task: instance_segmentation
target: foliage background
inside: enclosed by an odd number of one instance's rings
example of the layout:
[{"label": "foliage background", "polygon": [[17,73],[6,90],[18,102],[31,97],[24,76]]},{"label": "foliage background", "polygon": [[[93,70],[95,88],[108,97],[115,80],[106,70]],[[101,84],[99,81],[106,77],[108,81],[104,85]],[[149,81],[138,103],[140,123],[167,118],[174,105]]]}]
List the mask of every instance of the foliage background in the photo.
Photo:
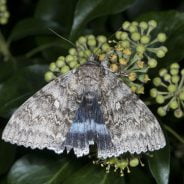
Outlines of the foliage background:
[{"label": "foliage background", "polygon": [[[159,60],[158,67],[150,73],[152,77],[156,76],[159,68],[163,67],[167,67],[174,62],[179,62],[183,68],[184,50],[184,0],[178,0],[169,2],[164,0],[92,0],[21,0],[13,1],[9,0],[7,4],[10,15],[9,23],[1,27],[0,42],[0,127],[1,133],[10,116],[15,109],[36,91],[46,84],[43,77],[48,65],[51,61],[55,61],[58,56],[66,54],[67,50],[70,46],[47,29],[52,28],[61,35],[74,42],[80,34],[102,34],[109,36],[119,28],[124,20],[146,20],[153,19],[157,20],[159,24],[156,32],[166,32],[168,37],[166,44],[169,50],[165,58]],[[174,184],[184,183],[184,145],[176,137],[176,133],[183,137],[183,118],[177,120],[171,113],[163,118],[158,118],[162,124],[170,127],[174,134],[165,131],[167,135],[169,144],[164,150],[156,153],[153,160],[148,159],[144,159],[145,167],[138,167],[131,170],[131,173],[122,178],[116,173],[106,174],[104,169],[93,165],[88,158],[77,159],[71,155],[62,155],[58,156],[48,151],[34,151],[6,143],[0,141],[0,183],[4,184],[8,183],[13,184],[41,184],[45,183],[50,184],[97,183],[109,184],[114,183],[118,184],[123,183],[131,184],[136,183],[168,183],[169,165],[170,165],[170,172],[169,183]],[[149,98],[149,92],[150,86],[148,83],[145,94],[140,97],[144,99]],[[155,114],[155,105],[149,106]],[[170,153],[171,159],[168,158]]]}]

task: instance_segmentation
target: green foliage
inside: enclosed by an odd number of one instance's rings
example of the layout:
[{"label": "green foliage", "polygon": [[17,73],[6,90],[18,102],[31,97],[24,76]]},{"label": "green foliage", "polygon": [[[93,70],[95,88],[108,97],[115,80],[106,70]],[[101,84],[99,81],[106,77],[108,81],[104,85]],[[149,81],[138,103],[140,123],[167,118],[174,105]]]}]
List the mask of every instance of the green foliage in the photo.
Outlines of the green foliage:
[{"label": "green foliage", "polygon": [[[5,184],[41,184],[45,183],[50,184],[74,184],[92,183],[109,184],[127,184],[142,183],[151,184],[155,182],[159,184],[176,183],[183,183],[183,167],[184,163],[183,140],[184,135],[182,130],[183,126],[183,111],[178,111],[182,105],[184,99],[184,95],[182,90],[178,93],[178,89],[183,89],[183,83],[179,87],[183,74],[184,44],[184,23],[183,2],[178,0],[177,3],[160,0],[156,1],[149,1],[121,0],[48,0],[28,1],[24,0],[18,1],[9,1],[7,5],[5,0],[0,0],[0,24],[2,24],[0,32],[0,133],[9,119],[10,115],[28,98],[43,86],[45,85],[44,74],[48,69],[50,70],[45,77],[48,81],[56,77],[52,72],[59,72],[64,73],[86,62],[86,58],[103,42],[105,46],[102,45],[98,53],[99,60],[103,60],[106,53],[109,52],[109,48],[114,48],[112,52],[108,55],[110,70],[118,71],[122,65],[126,67],[129,64],[127,58],[133,53],[138,53],[144,57],[135,62],[135,66],[142,67],[144,61],[145,67],[149,66],[150,71],[141,69],[136,72],[130,72],[129,79],[134,84],[138,82],[142,84],[147,76],[146,81],[150,78],[151,82],[145,85],[145,95],[140,96],[145,103],[150,104],[150,109],[156,114],[155,109],[156,105],[154,100],[150,99],[149,94],[156,99],[157,103],[162,104],[158,110],[163,127],[168,133],[168,140],[170,141],[164,149],[150,153],[149,156],[142,154],[141,159],[145,166],[140,168],[140,161],[136,155],[127,162],[125,158],[118,160],[100,160],[97,164],[93,164],[94,158],[84,158],[76,159],[72,154],[57,156],[48,151],[33,151],[6,143],[0,140],[0,183]],[[57,32],[71,41],[76,41],[78,37],[77,48],[72,48],[73,45],[53,34],[48,28]],[[159,92],[166,92],[176,97],[176,100],[168,104],[168,99],[165,99],[164,94]],[[111,165],[109,174],[98,164],[103,164],[106,166]],[[173,113],[168,113],[163,107],[164,102]],[[118,53],[120,48],[126,58],[119,57]],[[121,178],[120,173],[123,167],[125,176]],[[127,175],[127,167],[129,164],[131,173]],[[79,49],[81,42],[86,49]],[[131,85],[132,89],[136,91],[135,85]],[[92,36],[93,35],[106,35],[102,37]],[[117,167],[118,172],[112,172]],[[172,12],[169,7],[175,8]],[[10,19],[7,11],[10,10]],[[171,163],[171,174],[170,171],[170,161]],[[111,43],[106,41],[111,39]],[[91,39],[87,38],[89,34]],[[79,35],[87,35],[83,37]],[[75,59],[77,55],[77,63]],[[180,119],[175,118],[181,116]],[[180,9],[180,12],[175,9]],[[152,11],[155,9],[159,11]]]}]

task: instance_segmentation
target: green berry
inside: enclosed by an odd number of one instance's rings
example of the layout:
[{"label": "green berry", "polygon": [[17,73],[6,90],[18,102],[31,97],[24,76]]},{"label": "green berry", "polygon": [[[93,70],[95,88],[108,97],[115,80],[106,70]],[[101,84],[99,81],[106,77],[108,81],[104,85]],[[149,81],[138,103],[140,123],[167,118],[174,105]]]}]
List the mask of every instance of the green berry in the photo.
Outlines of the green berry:
[{"label": "green berry", "polygon": [[170,91],[171,93],[176,91],[177,89],[176,85],[172,84],[170,84],[167,89],[168,89],[169,93]]},{"label": "green berry", "polygon": [[157,103],[159,104],[163,104],[165,100],[163,96],[161,95],[157,95],[156,100]]},{"label": "green berry", "polygon": [[65,61],[63,60],[58,59],[56,62],[56,66],[60,68],[64,66],[65,65]]},{"label": "green berry", "polygon": [[129,30],[128,29],[130,25],[130,22],[126,21],[122,24],[122,28],[125,30]]},{"label": "green berry", "polygon": [[128,37],[128,33],[124,32],[122,32],[121,35],[121,40],[126,40]]},{"label": "green berry", "polygon": [[69,72],[70,70],[70,68],[66,65],[62,67],[60,71],[62,73],[60,74],[65,74]]},{"label": "green berry", "polygon": [[137,21],[133,21],[131,24],[135,26],[138,26],[138,22]]},{"label": "green berry", "polygon": [[133,25],[130,25],[128,29],[130,33],[131,32],[132,33],[137,31],[137,26]]},{"label": "green berry", "polygon": [[166,115],[166,111],[164,107],[160,107],[157,109],[157,113],[161,116],[165,116]]},{"label": "green berry", "polygon": [[181,70],[181,75],[183,75],[184,77],[184,69]]},{"label": "green berry", "polygon": [[156,54],[158,58],[163,58],[165,56],[165,52],[161,49],[157,50]]},{"label": "green berry", "polygon": [[149,26],[153,28],[157,27],[157,22],[154,20],[150,20],[148,23]]},{"label": "green berry", "polygon": [[175,100],[174,100],[169,103],[169,107],[172,109],[177,109],[178,107],[178,102]]},{"label": "green berry", "polygon": [[173,68],[171,70],[170,68],[170,73],[173,75],[177,75],[179,73],[179,69]]},{"label": "green berry", "polygon": [[81,65],[86,63],[87,61],[87,59],[85,58],[81,58],[80,57],[79,62]]},{"label": "green berry", "polygon": [[50,62],[49,69],[49,70],[53,72],[57,70],[57,67],[55,63],[53,61],[51,64]]},{"label": "green berry", "polygon": [[157,96],[158,92],[159,91],[155,88],[152,88],[150,91],[150,96],[154,98]]},{"label": "green berry", "polygon": [[176,84],[177,83],[179,82],[180,78],[178,75],[174,75],[171,77],[171,81]]},{"label": "green berry", "polygon": [[69,63],[74,60],[74,57],[71,55],[67,55],[66,58],[66,63]]},{"label": "green berry", "polygon": [[133,32],[131,36],[132,40],[137,41],[141,40],[140,39],[140,33],[136,32],[134,32],[134,34]]},{"label": "green berry", "polygon": [[121,38],[122,31],[116,31],[115,36],[119,41]]},{"label": "green berry", "polygon": [[170,81],[171,77],[171,75],[169,74],[165,74],[163,77],[165,81]]},{"label": "green berry", "polygon": [[148,44],[150,41],[150,37],[146,35],[144,35],[140,38],[142,39],[140,40],[142,44]]},{"label": "green berry", "polygon": [[124,159],[116,163],[117,168],[124,169],[128,166],[128,161]]},{"label": "green berry", "polygon": [[141,28],[144,30],[146,30],[148,28],[148,24],[146,22],[142,21],[142,23],[141,21],[139,25],[140,27]]},{"label": "green berry", "polygon": [[138,46],[137,44],[136,51],[139,53],[144,53],[146,49],[144,48],[146,47],[140,44]]},{"label": "green berry", "polygon": [[170,68],[173,69],[179,69],[180,67],[178,63],[174,63],[170,65]]},{"label": "green berry", "polygon": [[58,60],[62,60],[65,61],[65,57],[64,56],[60,56],[56,59]]},{"label": "green berry", "polygon": [[90,50],[86,50],[83,52],[86,54],[84,55],[88,57],[91,56],[91,54],[92,54]]},{"label": "green berry", "polygon": [[77,50],[74,48],[70,48],[69,50],[69,54],[72,55],[77,55]]},{"label": "green berry", "polygon": [[176,118],[180,118],[184,115],[182,110],[181,109],[177,109],[174,111],[174,115]]},{"label": "green berry", "polygon": [[138,158],[134,158],[129,161],[129,165],[132,167],[135,167],[139,165],[139,159]]},{"label": "green berry", "polygon": [[160,42],[165,42],[167,38],[165,33],[159,33],[157,36],[157,40]]},{"label": "green berry", "polygon": [[130,42],[128,41],[124,41],[120,42],[120,45],[124,48],[128,48],[130,46]]},{"label": "green berry", "polygon": [[88,35],[86,36],[88,40],[93,39],[95,39],[95,36],[91,34],[92,35]]},{"label": "green berry", "polygon": [[74,69],[75,67],[76,69],[77,63],[78,65],[77,61],[71,61],[69,64],[70,68]]},{"label": "green berry", "polygon": [[101,35],[97,36],[97,41],[101,44],[107,42],[107,38],[105,36]]},{"label": "green berry", "polygon": [[184,100],[184,90],[179,93],[179,98],[180,100]]},{"label": "green berry", "polygon": [[78,43],[81,44],[85,44],[87,41],[86,37],[82,36],[80,38],[79,36]]},{"label": "green berry", "polygon": [[96,40],[94,39],[89,39],[87,42],[87,44],[91,47],[95,47],[96,45]]},{"label": "green berry", "polygon": [[44,77],[47,82],[52,81],[50,80],[54,79],[55,76],[54,75],[52,72],[49,71],[45,73]]},{"label": "green berry", "polygon": [[159,74],[162,78],[166,73],[167,75],[168,70],[167,72],[167,69],[164,68],[159,70]]},{"label": "green berry", "polygon": [[156,86],[160,86],[162,82],[160,78],[158,77],[157,77],[153,79],[153,84]]},{"label": "green berry", "polygon": [[83,57],[85,55],[84,50],[83,52],[82,50],[78,52],[79,57]]},{"label": "green berry", "polygon": [[148,66],[151,68],[155,68],[157,65],[157,60],[156,60],[152,58],[148,60]]},{"label": "green berry", "polygon": [[104,43],[102,46],[102,50],[105,52],[108,52],[110,49],[110,47],[108,43]]}]

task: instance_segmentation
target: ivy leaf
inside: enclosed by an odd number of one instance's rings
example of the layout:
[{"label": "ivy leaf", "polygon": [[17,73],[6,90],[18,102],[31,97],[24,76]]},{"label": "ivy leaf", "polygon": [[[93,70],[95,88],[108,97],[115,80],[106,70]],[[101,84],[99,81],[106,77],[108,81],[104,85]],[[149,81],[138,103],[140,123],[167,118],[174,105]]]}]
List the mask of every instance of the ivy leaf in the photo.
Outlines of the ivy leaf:
[{"label": "ivy leaf", "polygon": [[9,173],[8,178],[8,184],[30,184],[34,183],[39,184],[69,184],[73,183],[80,184],[87,184],[85,183],[92,184],[96,183],[103,184],[111,184],[109,183],[120,184],[118,183],[124,184],[124,179],[118,175],[116,175],[112,172],[109,176],[105,171],[105,169],[98,166],[94,166],[91,161],[85,158],[76,159],[69,159],[65,158],[59,159],[45,156],[41,156],[30,154],[20,159],[14,164]]},{"label": "ivy leaf", "polygon": [[129,6],[135,2],[135,0],[120,0],[122,1],[116,0],[92,0],[94,1],[88,0],[79,0],[76,6],[74,18],[72,27],[70,35],[71,40],[75,40],[81,30],[87,23],[95,18],[102,16],[111,14],[115,14],[123,11],[129,7]]},{"label": "ivy leaf", "polygon": [[164,11],[160,12],[153,12],[144,14],[137,18],[138,21],[145,20],[143,21],[147,21],[153,19],[157,21],[158,22],[158,26],[154,31],[155,35],[156,34],[160,32],[164,32],[166,33],[168,38],[166,42],[163,44],[168,48],[168,52],[164,58],[158,63],[160,65],[157,67],[167,67],[169,63],[181,61],[184,57],[184,51],[183,53],[184,47],[184,13],[183,13],[176,11],[168,11],[162,12]]},{"label": "ivy leaf", "polygon": [[0,107],[0,116],[2,117],[6,117],[8,116],[22,103],[30,96],[43,86],[45,84],[43,76],[45,71],[46,71],[46,66],[44,65],[30,65],[32,66],[27,66],[20,69],[13,73],[10,78],[9,78],[5,81],[1,83],[0,84],[0,104],[4,104]]},{"label": "ivy leaf", "polygon": [[169,180],[170,166],[170,151],[169,144],[167,144],[166,147],[160,150],[156,151],[153,153],[153,157],[151,157],[148,159],[149,165],[150,170],[157,183],[158,184],[168,184]]},{"label": "ivy leaf", "polygon": [[10,35],[8,39],[9,42],[16,41],[20,39],[22,39],[28,36],[33,36],[43,34],[47,34],[47,35],[51,33],[48,29],[49,28],[55,29],[59,29],[59,24],[58,24],[55,22],[51,21],[43,20],[36,18],[26,18],[28,19],[24,19],[17,23],[13,29],[12,30]]}]

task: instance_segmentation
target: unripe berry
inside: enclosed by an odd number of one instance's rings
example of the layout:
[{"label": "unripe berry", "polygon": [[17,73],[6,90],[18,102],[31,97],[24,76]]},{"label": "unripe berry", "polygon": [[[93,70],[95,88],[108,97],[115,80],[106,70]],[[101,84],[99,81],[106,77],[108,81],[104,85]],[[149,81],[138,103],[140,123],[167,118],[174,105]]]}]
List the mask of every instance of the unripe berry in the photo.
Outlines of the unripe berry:
[{"label": "unripe berry", "polygon": [[174,115],[176,118],[180,118],[184,115],[182,110],[181,109],[177,109],[174,111]]},{"label": "unripe berry", "polygon": [[53,72],[57,70],[57,67],[55,63],[53,61],[51,64],[50,62],[49,69],[49,70]]},{"label": "unripe berry", "polygon": [[122,31],[116,31],[115,36],[119,41],[121,39]]},{"label": "unripe berry", "polygon": [[133,32],[131,36],[132,40],[137,41],[141,40],[140,39],[140,37],[141,37],[139,32]]},{"label": "unripe berry", "polygon": [[179,95],[180,100],[184,100],[184,90],[180,92]]},{"label": "unripe berry", "polygon": [[121,59],[120,57],[119,62],[121,65],[126,65],[128,63],[128,59],[122,58]]},{"label": "unripe berry", "polygon": [[150,96],[154,98],[157,96],[158,92],[159,91],[155,88],[152,88],[150,91]]},{"label": "unripe berry", "polygon": [[144,53],[145,51],[145,47],[143,45],[139,44],[138,46],[137,44],[136,51],[140,53]]},{"label": "unripe berry", "polygon": [[65,65],[65,61],[63,60],[58,59],[56,62],[56,66],[60,68],[64,66]]},{"label": "unripe berry", "polygon": [[166,111],[164,107],[160,107],[157,109],[157,113],[161,116],[165,116],[166,115]]},{"label": "unripe berry", "polygon": [[122,28],[125,30],[128,30],[129,25],[130,27],[130,22],[126,21],[122,24]]},{"label": "unripe berry", "polygon": [[174,63],[170,65],[170,68],[173,69],[179,69],[179,67],[180,67],[178,63]]},{"label": "unripe berry", "polygon": [[171,81],[176,84],[177,83],[179,82],[180,78],[178,75],[174,75],[171,77]]},{"label": "unripe berry", "polygon": [[74,60],[74,57],[71,55],[67,55],[66,58],[66,63],[68,63]]},{"label": "unripe berry", "polygon": [[124,159],[116,163],[116,166],[120,169],[125,169],[128,165],[128,161]]},{"label": "unripe berry", "polygon": [[138,88],[137,87],[136,93],[139,94],[144,94],[144,87],[142,86]]},{"label": "unripe berry", "polygon": [[91,47],[95,47],[96,45],[96,40],[94,39],[89,39],[87,42],[87,44]]},{"label": "unripe berry", "polygon": [[69,54],[72,55],[77,55],[77,50],[74,48],[70,48],[69,50]]},{"label": "unripe berry", "polygon": [[173,75],[177,75],[179,73],[179,69],[173,68],[171,70],[170,68],[170,73]]},{"label": "unripe berry", "polygon": [[153,28],[157,27],[157,22],[154,20],[150,20],[148,23],[149,26]]},{"label": "unripe berry", "polygon": [[146,35],[144,35],[140,38],[142,39],[140,40],[142,44],[148,44],[150,41],[150,37]]},{"label": "unripe berry", "polygon": [[84,53],[86,55],[83,55],[88,57],[91,56],[92,53],[91,52],[89,49],[85,50]]},{"label": "unripe berry", "polygon": [[87,39],[90,40],[91,39],[95,39],[95,36],[91,34],[92,35],[87,35]]},{"label": "unripe berry", "polygon": [[122,40],[126,40],[128,37],[128,33],[126,32],[122,32],[120,38]]},{"label": "unripe berry", "polygon": [[128,75],[129,80],[131,81],[135,81],[137,76],[135,72],[130,72]]},{"label": "unripe berry", "polygon": [[54,79],[54,74],[51,72],[49,71],[45,73],[44,77],[47,82],[52,81],[50,80]]},{"label": "unripe berry", "polygon": [[79,62],[81,65],[86,63],[87,61],[87,59],[85,58],[81,58],[80,57]]},{"label": "unripe berry", "polygon": [[71,61],[69,64],[70,68],[74,69],[77,65],[78,63],[75,61]]},{"label": "unripe berry", "polygon": [[98,36],[97,37],[97,41],[102,44],[103,43],[107,42],[107,38],[105,36],[101,35],[100,35]]},{"label": "unripe berry", "polygon": [[157,40],[160,42],[165,42],[167,38],[165,33],[159,33],[157,36]]},{"label": "unripe berry", "polygon": [[80,44],[84,44],[88,41],[87,40],[84,36],[83,36],[79,37],[79,38],[77,42]]},{"label": "unripe berry", "polygon": [[140,27],[141,28],[144,30],[148,28],[148,26],[147,22],[142,21],[142,23],[141,21],[139,25]]},{"label": "unripe berry", "polygon": [[174,109],[178,108],[178,102],[175,100],[174,100],[169,103],[169,107],[172,109]]},{"label": "unripe berry", "polygon": [[181,70],[181,75],[184,76],[184,69]]},{"label": "unripe berry", "polygon": [[130,45],[129,41],[123,41],[120,43],[123,48],[128,48]]},{"label": "unripe berry", "polygon": [[162,82],[160,78],[158,77],[157,77],[153,79],[153,84],[156,86],[160,86]]},{"label": "unripe berry", "polygon": [[160,50],[157,50],[156,54],[158,58],[163,58],[165,56],[165,52],[163,50],[159,49]]},{"label": "unripe berry", "polygon": [[69,72],[70,70],[70,68],[66,65],[62,67],[60,71],[62,74],[65,74]]},{"label": "unripe berry", "polygon": [[156,102],[159,104],[163,104],[165,100],[163,96],[161,95],[157,95],[156,98]]},{"label": "unripe berry", "polygon": [[165,81],[170,81],[171,77],[171,75],[169,74],[165,74],[163,77]]},{"label": "unripe berry", "polygon": [[127,29],[132,33],[137,31],[137,26],[133,25],[130,25],[131,26]]},{"label": "unripe berry", "polygon": [[108,52],[110,49],[110,47],[108,43],[104,43],[102,46],[102,50],[105,52]]},{"label": "unripe berry", "polygon": [[168,70],[167,72],[167,69],[163,68],[164,69],[160,69],[159,74],[162,78],[166,73],[167,75]]},{"label": "unripe berry", "polygon": [[175,92],[177,89],[176,85],[170,84],[167,89],[168,89],[169,92]]},{"label": "unripe berry", "polygon": [[139,159],[138,158],[134,158],[129,161],[129,165],[132,167],[135,167],[139,165]]},{"label": "unripe berry", "polygon": [[148,60],[148,66],[151,68],[155,68],[157,65],[157,60],[156,60],[152,58]]}]

